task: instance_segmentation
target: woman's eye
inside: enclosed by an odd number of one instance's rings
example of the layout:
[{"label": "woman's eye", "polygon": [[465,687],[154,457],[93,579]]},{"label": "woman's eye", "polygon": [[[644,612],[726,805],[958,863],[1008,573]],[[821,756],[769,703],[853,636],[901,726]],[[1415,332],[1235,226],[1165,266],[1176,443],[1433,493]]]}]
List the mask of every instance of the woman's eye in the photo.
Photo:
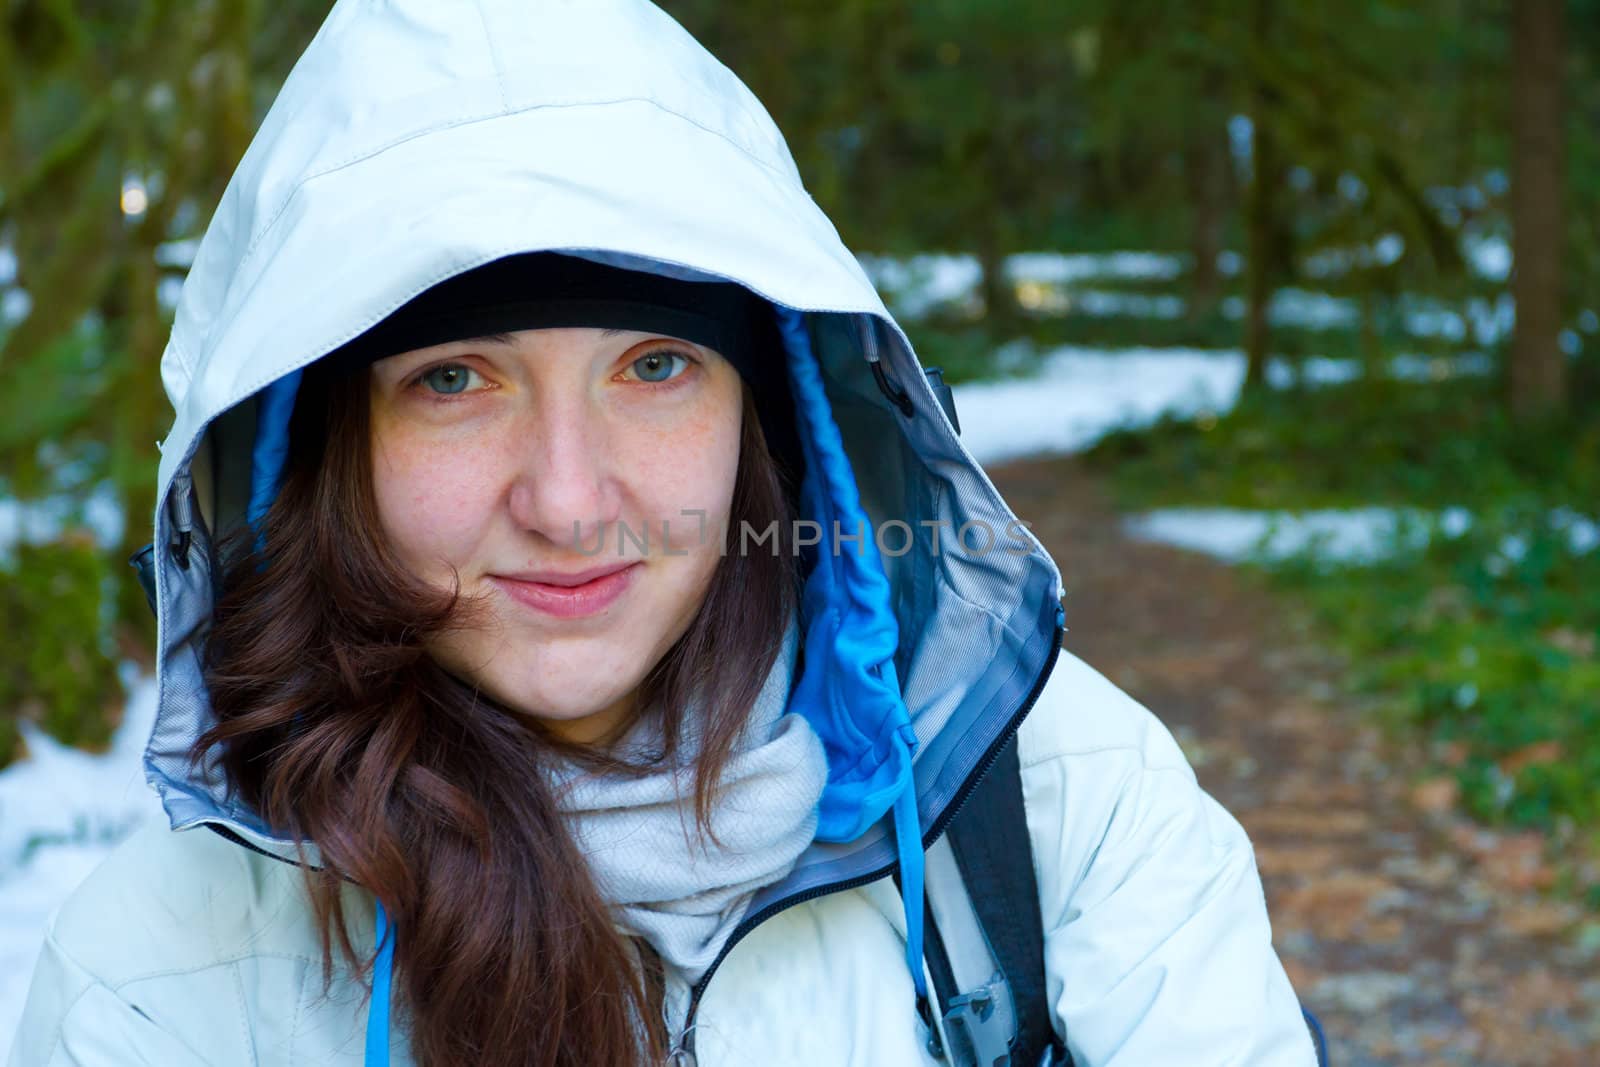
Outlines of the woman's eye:
[{"label": "woman's eye", "polygon": [[641,380],[648,383],[661,383],[677,376],[673,366],[680,364],[686,367],[691,362],[688,356],[681,353],[663,349],[648,353],[633,361],[630,367],[635,370]]},{"label": "woman's eye", "polygon": [[452,395],[461,393],[474,384],[481,384],[481,377],[474,369],[458,364],[445,364],[430,369],[420,376],[418,380],[434,392],[441,395]]}]

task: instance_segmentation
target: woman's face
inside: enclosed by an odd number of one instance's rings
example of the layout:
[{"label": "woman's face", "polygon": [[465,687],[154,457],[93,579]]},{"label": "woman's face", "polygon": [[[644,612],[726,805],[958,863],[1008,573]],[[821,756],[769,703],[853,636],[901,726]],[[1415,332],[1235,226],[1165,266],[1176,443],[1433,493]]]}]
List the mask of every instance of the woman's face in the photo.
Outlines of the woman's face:
[{"label": "woman's face", "polygon": [[481,598],[483,610],[466,627],[439,635],[428,647],[439,663],[512,709],[537,717],[568,739],[586,743],[605,735],[631,717],[638,684],[690,625],[720,560],[738,462],[742,392],[738,372],[715,351],[661,335],[590,328],[537,329],[413,350],[374,363],[371,374],[372,454],[378,509],[386,537],[415,575],[447,591],[458,577],[463,598]]}]

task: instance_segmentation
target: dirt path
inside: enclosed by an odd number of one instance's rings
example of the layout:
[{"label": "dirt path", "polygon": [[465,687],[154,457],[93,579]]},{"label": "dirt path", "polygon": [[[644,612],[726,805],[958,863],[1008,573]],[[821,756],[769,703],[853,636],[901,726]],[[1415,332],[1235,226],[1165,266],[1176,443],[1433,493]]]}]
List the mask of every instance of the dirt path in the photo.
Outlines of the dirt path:
[{"label": "dirt path", "polygon": [[1540,896],[1534,887],[1549,877],[1535,836],[1489,833],[1448,812],[1419,780],[1414,760],[1385,746],[1375,729],[1335,699],[1338,664],[1317,652],[1293,613],[1224,565],[1177,549],[1128,541],[1099,484],[1070,459],[1016,463],[992,472],[1001,492],[1060,562],[1067,591],[1068,647],[1151,707],[1177,735],[1203,783],[1249,830],[1264,879],[1278,949],[1301,997],[1325,1023],[1337,1067],[1410,1064],[1495,1067],[1600,1065],[1600,923]]}]

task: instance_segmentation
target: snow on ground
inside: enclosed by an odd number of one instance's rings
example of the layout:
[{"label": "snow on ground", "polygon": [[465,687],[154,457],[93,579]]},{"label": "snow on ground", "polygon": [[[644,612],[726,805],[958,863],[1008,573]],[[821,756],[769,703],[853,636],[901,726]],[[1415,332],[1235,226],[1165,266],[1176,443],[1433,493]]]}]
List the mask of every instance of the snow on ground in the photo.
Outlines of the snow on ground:
[{"label": "snow on ground", "polygon": [[905,257],[861,255],[857,259],[880,293],[895,306],[898,315],[909,318],[919,317],[940,304],[956,304],[973,297],[982,277],[981,268],[975,256],[928,253]]},{"label": "snow on ground", "polygon": [[32,298],[25,290],[10,288],[0,292],[0,326],[9,326],[19,322],[27,317],[32,307]]},{"label": "snow on ground", "polygon": [[1039,374],[1025,378],[962,384],[953,388],[963,443],[985,465],[1030,454],[1078,451],[1114,428],[1148,424],[1167,412],[1186,414],[1224,410],[1233,405],[1243,380],[1244,364],[1242,354],[1195,349],[1128,349],[1120,352],[1066,345],[1044,356]]},{"label": "snow on ground", "polygon": [[155,679],[135,677],[130,671],[123,676],[130,692],[124,716],[106,753],[93,754],[62,746],[26,723],[23,727],[28,756],[0,771],[0,1051],[9,1048],[43,936],[47,917],[122,838],[147,819],[163,818],[157,798],[144,781],[140,760],[155,716]]},{"label": "snow on ground", "polygon": [[[1009,272],[1018,277],[1049,278],[1064,282],[1085,278],[1172,279],[1182,274],[1183,258],[1172,254],[1141,252],[1118,252],[1098,255],[1076,255],[1052,253],[1023,254],[1010,257]],[[1340,277],[1356,267],[1391,266],[1405,254],[1406,244],[1401,235],[1390,232],[1363,246],[1324,248],[1307,256],[1303,264],[1306,275],[1317,278]],[[1513,262],[1511,246],[1505,234],[1473,223],[1462,229],[1459,243],[1462,254],[1473,273],[1486,281],[1503,282],[1509,279]],[[1053,274],[1056,261],[1073,261],[1080,265],[1077,270]],[[1238,262],[1238,253],[1227,252],[1230,261]]]},{"label": "snow on ground", "polygon": [[[1184,417],[1221,416],[1235,405],[1244,379],[1245,359],[1241,351],[1168,348],[1113,350],[1064,346],[1044,355],[1039,372],[1031,377],[964,384],[953,388],[963,443],[983,465],[991,465],[1026,456],[1081,451],[1112,430],[1146,425],[1167,414]],[[1309,551],[1328,561],[1367,562],[1404,547],[1419,547],[1436,532],[1452,538],[1471,528],[1472,515],[1456,507],[1439,513],[1378,507],[1290,513],[1220,508],[1165,509],[1128,518],[1130,536],[1173,544],[1235,562],[1253,558],[1279,559]],[[1480,352],[1453,357],[1397,356],[1386,368],[1390,375],[1411,381],[1490,373],[1492,362]],[[1310,386],[1348,381],[1362,372],[1358,361],[1317,357],[1295,361],[1273,360],[1268,367],[1268,383],[1280,389],[1298,377]],[[1600,547],[1600,523],[1567,509],[1551,513],[1552,525],[1565,532],[1571,551],[1582,554]],[[1500,546],[1500,556],[1513,563],[1526,547],[1510,536]]]},{"label": "snow on ground", "polygon": [[[1433,536],[1458,537],[1473,525],[1473,516],[1462,508],[1449,508],[1437,513],[1406,509],[1372,507],[1291,512],[1224,508],[1182,508],[1160,509],[1125,518],[1124,531],[1137,539],[1167,543],[1234,563],[1254,559],[1270,561],[1308,553],[1330,563],[1375,562],[1399,549],[1420,548]],[[1600,522],[1563,508],[1551,513],[1551,524],[1566,535],[1567,549],[1578,556],[1600,548]],[[1525,538],[1509,534],[1498,544],[1499,563],[1507,566],[1520,560],[1528,546]]]},{"label": "snow on ground", "polygon": [[[973,255],[928,253],[902,257],[861,254],[858,259],[866,273],[903,318],[914,319],[943,304],[959,306],[976,300],[983,270]],[[1120,251],[1104,253],[1019,253],[1006,258],[1004,270],[1007,278],[1027,292],[1097,280],[1139,281],[1176,279],[1183,270],[1183,258],[1173,254],[1136,251]],[[1140,314],[1137,309],[1121,313]]]},{"label": "snow on ground", "polygon": [[[1426,542],[1431,516],[1420,512],[1375,507],[1293,512],[1221,508],[1165,508],[1125,518],[1124,529],[1133,538],[1170,544],[1234,562],[1255,558],[1275,560],[1312,551],[1322,558],[1350,562],[1373,561],[1391,553],[1397,545],[1417,547]],[[1463,531],[1471,519],[1459,509],[1449,509],[1439,521],[1444,532]]]},{"label": "snow on ground", "polygon": [[1173,280],[1180,276],[1184,268],[1184,258],[1176,254],[1141,251],[1117,251],[1106,253],[1021,253],[1006,257],[1005,272],[1013,280],[1066,284],[1090,280]]},{"label": "snow on ground", "polygon": [[1513,257],[1509,242],[1503,234],[1471,230],[1463,235],[1461,245],[1463,253],[1475,274],[1486,280],[1503,283],[1509,279],[1513,263]]},{"label": "snow on ground", "polygon": [[[1236,404],[1247,366],[1243,352],[1237,349],[1135,348],[1118,350],[1062,345],[1043,356],[1038,374],[1023,378],[968,383],[953,387],[964,445],[983,463],[995,463],[1030,454],[1073,452],[1089,446],[1110,430],[1146,425],[1166,414],[1189,416],[1224,414]],[[1292,361],[1277,358],[1269,363],[1267,381],[1280,389],[1299,379],[1309,386],[1349,381],[1362,372],[1355,360],[1315,357]],[[1482,353],[1453,357],[1397,356],[1387,367],[1389,375],[1410,381],[1489,373],[1491,363]]]},{"label": "snow on ground", "polygon": [[115,546],[122,537],[124,517],[110,485],[102,485],[81,502],[62,495],[24,503],[0,497],[0,563],[6,563],[17,544],[41,544],[57,539],[68,524],[80,524],[86,527],[100,546]]},{"label": "snow on ground", "polygon": [[[1031,311],[1046,314],[1174,320],[1186,314],[1187,302],[1181,295],[1096,288],[1096,282],[1174,281],[1184,270],[1184,257],[1168,253],[1123,251],[1103,253],[1018,253],[1005,258],[1005,275],[1016,287],[1018,302]],[[858,260],[899,317],[911,322],[939,307],[980,311],[981,266],[973,255],[931,253],[904,257],[861,255]],[[1410,337],[1490,345],[1507,338],[1514,324],[1514,305],[1508,292],[1492,296],[1472,296],[1458,303],[1408,295],[1401,296],[1395,310]],[[1356,299],[1293,287],[1276,290],[1268,306],[1269,321],[1275,326],[1320,330],[1347,330],[1359,327],[1362,312]],[[1403,252],[1403,240],[1390,233],[1367,247],[1326,249],[1307,259],[1308,277],[1334,278],[1354,265],[1391,262]],[[1462,238],[1463,251],[1475,273],[1490,281],[1503,281],[1510,267],[1508,246],[1500,235],[1469,233]],[[1242,297],[1230,296],[1221,303],[1223,316],[1241,321],[1247,310]],[[1226,274],[1238,271],[1237,255],[1225,253],[1217,260]],[[1592,334],[1598,329],[1583,314],[1600,323],[1592,310],[1579,315],[1579,329]],[[1571,347],[1582,340],[1571,330]]]},{"label": "snow on ground", "polygon": [[1301,267],[1307,276],[1322,279],[1342,277],[1355,269],[1366,269],[1378,266],[1390,266],[1399,260],[1405,249],[1405,242],[1398,234],[1388,233],[1371,243],[1353,247],[1334,247],[1322,249],[1306,257]]},{"label": "snow on ground", "polygon": [[[1392,266],[1406,253],[1405,239],[1394,233],[1386,233],[1371,243],[1352,247],[1331,247],[1318,250],[1305,258],[1301,266],[1307,276],[1322,279],[1342,277],[1354,269]],[[1462,229],[1459,243],[1460,251],[1475,276],[1491,282],[1506,282],[1510,276],[1512,265],[1512,251],[1505,235],[1475,225]]]}]

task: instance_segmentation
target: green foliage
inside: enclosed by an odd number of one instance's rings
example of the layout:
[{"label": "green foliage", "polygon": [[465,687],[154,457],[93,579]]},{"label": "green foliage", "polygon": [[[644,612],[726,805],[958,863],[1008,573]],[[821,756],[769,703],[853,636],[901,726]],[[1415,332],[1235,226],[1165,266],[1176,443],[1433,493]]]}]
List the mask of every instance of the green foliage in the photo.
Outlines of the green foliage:
[{"label": "green foliage", "polygon": [[18,386],[0,396],[0,497],[29,501],[111,487],[126,519],[124,544],[98,550],[70,535],[61,544],[25,547],[0,570],[0,596],[9,640],[0,649],[0,762],[16,749],[15,715],[27,714],[64,741],[96,745],[107,737],[106,709],[118,693],[108,635],[115,628],[150,639],[151,617],[120,562],[150,535],[144,518],[153,512],[157,447],[170,418],[158,374],[171,311],[158,300],[158,285],[181,280],[181,271],[157,263],[156,250],[168,241],[198,237],[277,84],[328,8],[325,0],[153,2],[129,6],[77,0],[23,0],[0,6],[0,246],[15,256],[16,279],[0,278],[0,298],[14,286],[28,294],[29,311],[18,321],[0,324],[0,366]]},{"label": "green foliage", "polygon": [[1600,550],[1573,551],[1570,528],[1552,519],[1549,508],[1526,506],[1485,513],[1467,534],[1453,538],[1437,535],[1423,551],[1404,552],[1373,566],[1328,568],[1304,559],[1270,568],[1279,586],[1314,609],[1325,631],[1354,666],[1353,684],[1380,698],[1396,723],[1426,733],[1456,768],[1469,810],[1488,821],[1531,827],[1600,826]]},{"label": "green foliage", "polygon": [[[1263,391],[1245,395],[1235,409],[1221,417],[1165,418],[1148,429],[1111,433],[1089,452],[1087,461],[1115,473],[1123,501],[1132,507],[1196,502],[1251,508],[1353,507],[1386,504],[1411,507],[1471,506],[1530,497],[1582,508],[1600,499],[1600,410],[1535,427],[1514,427],[1502,408],[1493,378],[1449,375],[1451,363],[1440,360],[1438,380],[1421,382],[1369,381],[1322,387]],[[1594,381],[1593,359],[1581,381]]]},{"label": "green foliage", "polygon": [[1071,179],[1081,164],[1079,123],[1083,115],[1074,44],[1093,29],[1071,6],[1047,0],[1003,0],[978,6],[961,0],[829,0],[801,6],[731,5],[711,0],[670,0],[663,6],[746,82],[780,123],[807,184],[851,246],[885,253],[959,247],[987,252],[988,257],[1036,244],[1044,227],[1060,228],[1082,183]]},{"label": "green foliage", "polygon": [[77,533],[52,543],[19,545],[12,558],[0,566],[0,617],[7,620],[8,639],[0,647],[0,764],[15,753],[17,720],[26,716],[63,743],[93,748],[107,744],[115,723],[117,702],[121,695],[110,645],[114,585],[123,575],[113,575],[106,554],[91,540]]},{"label": "green foliage", "polygon": [[[1089,452],[1088,461],[1111,474],[1125,506],[1224,505],[1284,509],[1374,505],[1466,509],[1473,521],[1465,531],[1437,529],[1420,546],[1401,537],[1389,557],[1356,565],[1312,555],[1254,563],[1286,595],[1313,612],[1322,635],[1349,662],[1351,688],[1380,704],[1396,727],[1427,736],[1459,777],[1469,810],[1488,821],[1557,830],[1600,827],[1600,547],[1575,517],[1600,520],[1600,410],[1543,428],[1514,427],[1503,413],[1491,380],[1459,378],[1423,383],[1360,383],[1302,391],[1263,392],[1220,418],[1168,419],[1147,431],[1114,433]],[[1596,360],[1578,365],[1584,388],[1595,388]]]}]

